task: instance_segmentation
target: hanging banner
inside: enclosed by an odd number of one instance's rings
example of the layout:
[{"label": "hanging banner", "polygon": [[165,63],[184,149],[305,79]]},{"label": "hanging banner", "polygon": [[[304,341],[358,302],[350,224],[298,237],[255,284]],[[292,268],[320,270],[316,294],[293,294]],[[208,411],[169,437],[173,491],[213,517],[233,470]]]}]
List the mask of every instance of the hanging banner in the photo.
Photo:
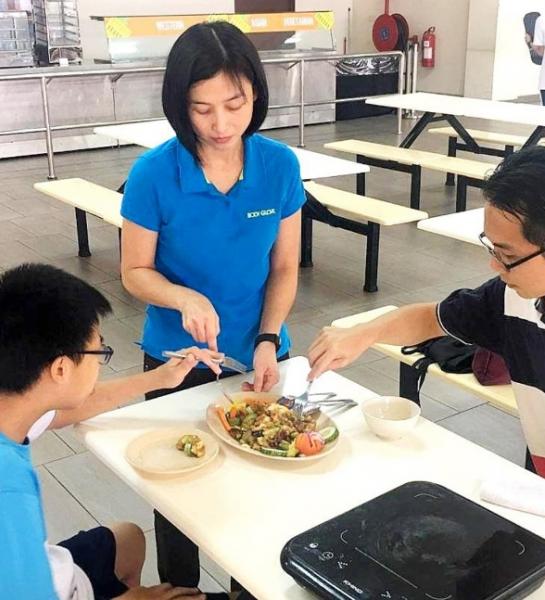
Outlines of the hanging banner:
[{"label": "hanging banner", "polygon": [[108,39],[117,39],[135,37],[170,36],[178,35],[193,25],[201,22],[224,21],[230,22],[245,33],[276,32],[290,32],[324,30],[331,30],[334,25],[334,15],[332,11],[314,12],[245,14],[231,14],[168,16],[116,17],[104,17],[105,28]]}]

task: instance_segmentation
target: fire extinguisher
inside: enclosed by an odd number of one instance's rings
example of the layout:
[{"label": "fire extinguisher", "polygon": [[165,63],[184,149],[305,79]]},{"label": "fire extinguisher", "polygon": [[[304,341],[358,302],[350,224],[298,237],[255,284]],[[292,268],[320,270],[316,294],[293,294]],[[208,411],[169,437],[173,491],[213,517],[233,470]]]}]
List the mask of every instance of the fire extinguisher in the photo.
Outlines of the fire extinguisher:
[{"label": "fire extinguisher", "polygon": [[436,42],[435,27],[431,27],[424,32],[422,39],[422,66],[424,67],[431,68],[435,66]]}]

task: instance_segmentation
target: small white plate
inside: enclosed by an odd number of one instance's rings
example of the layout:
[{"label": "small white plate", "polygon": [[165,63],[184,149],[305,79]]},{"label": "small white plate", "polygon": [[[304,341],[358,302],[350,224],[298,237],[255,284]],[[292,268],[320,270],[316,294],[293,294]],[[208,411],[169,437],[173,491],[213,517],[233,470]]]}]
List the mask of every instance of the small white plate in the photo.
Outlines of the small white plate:
[{"label": "small white plate", "polygon": [[[221,423],[216,411],[216,407],[220,406],[225,409],[229,407],[230,403],[226,398],[219,398],[217,402],[209,405],[207,411],[207,424],[214,434],[221,440],[227,444],[243,452],[267,459],[286,462],[301,462],[317,460],[326,456],[332,452],[338,444],[339,436],[333,441],[329,443],[317,454],[306,456],[301,455],[296,457],[273,456],[265,454],[251,448],[242,445],[236,440],[230,436]],[[230,394],[234,401],[243,401],[245,399],[269,403],[276,402],[279,398],[278,394],[267,393],[243,392],[231,393]],[[338,430],[338,428],[332,419],[322,412],[319,416],[317,422],[317,431],[326,427],[333,426]]]},{"label": "small white plate", "polygon": [[[189,472],[200,468],[212,461],[217,455],[219,451],[219,444],[210,434],[190,426],[186,427],[179,426],[175,428],[168,428],[150,431],[139,436],[130,442],[126,449],[125,455],[128,462],[137,469],[146,473],[162,475],[176,475]],[[176,442],[184,435],[198,435],[205,444],[205,454],[202,458],[190,457],[176,448]]]}]

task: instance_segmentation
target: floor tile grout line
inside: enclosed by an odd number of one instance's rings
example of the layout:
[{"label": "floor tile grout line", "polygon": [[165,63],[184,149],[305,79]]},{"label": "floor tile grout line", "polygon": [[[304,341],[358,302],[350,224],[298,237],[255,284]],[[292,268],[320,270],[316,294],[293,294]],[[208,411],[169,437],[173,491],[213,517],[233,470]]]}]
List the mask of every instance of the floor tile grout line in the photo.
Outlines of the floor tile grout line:
[{"label": "floor tile grout line", "polygon": [[48,468],[48,465],[57,462],[56,460],[49,463],[42,465],[45,469],[52,477],[67,493],[83,510],[87,514],[98,524],[96,525],[101,525],[100,521],[93,515],[87,507],[80,502],[80,501],[61,480],[57,478],[53,472]]}]

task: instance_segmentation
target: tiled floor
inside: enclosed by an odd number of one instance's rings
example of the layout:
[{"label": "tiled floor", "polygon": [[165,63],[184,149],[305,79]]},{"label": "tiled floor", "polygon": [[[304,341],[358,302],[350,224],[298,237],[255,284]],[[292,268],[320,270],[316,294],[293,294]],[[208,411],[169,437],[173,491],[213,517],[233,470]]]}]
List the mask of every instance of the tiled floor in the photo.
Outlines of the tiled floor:
[{"label": "tiled floor", "polygon": [[[390,228],[382,231],[378,294],[361,293],[364,240],[355,234],[316,224],[314,268],[301,271],[297,301],[288,321],[294,342],[293,355],[303,354],[319,329],[336,318],[382,305],[438,300],[457,287],[478,285],[490,276],[486,254],[476,247],[416,230],[415,224]],[[24,261],[46,261],[80,276],[103,291],[114,306],[114,315],[104,323],[104,336],[117,352],[104,375],[108,377],[139,372],[142,358],[136,345],[143,317],[143,305],[124,292],[119,277],[117,230],[90,217],[90,239],[93,256],[87,259],[77,258],[73,210],[34,191],[31,184],[46,178],[48,166],[44,157],[0,161],[0,271]],[[148,584],[156,581],[151,508],[90,454],[69,429],[44,435],[35,445],[33,453],[42,482],[50,536],[54,542],[80,529],[115,520],[130,519],[142,526],[147,533],[149,548],[144,580]],[[461,435],[517,463],[523,464],[524,445],[518,420],[442,382],[429,378],[424,385],[422,403],[424,416]],[[82,177],[116,189],[140,150],[137,146],[57,155],[56,159],[57,177]],[[306,134],[307,148],[323,152],[323,142],[351,137],[394,144],[399,143],[393,116],[307,127]],[[348,377],[381,394],[397,393],[397,363],[371,350],[343,373]],[[368,195],[408,205],[408,175],[372,169],[368,182]],[[453,212],[453,189],[444,188],[442,175],[425,172],[423,179],[422,207],[432,215]],[[226,583],[226,577],[204,558],[203,588],[210,590]],[[446,141],[426,134],[419,139],[415,147],[444,152]],[[270,136],[297,144],[297,130],[269,131]],[[347,176],[326,182],[345,189],[354,189],[354,179]],[[468,205],[470,209],[483,204],[478,191],[471,189]],[[501,125],[502,132],[527,133],[526,129]],[[474,121],[469,125],[488,128],[492,124]],[[405,130],[413,124],[405,121]]]}]

